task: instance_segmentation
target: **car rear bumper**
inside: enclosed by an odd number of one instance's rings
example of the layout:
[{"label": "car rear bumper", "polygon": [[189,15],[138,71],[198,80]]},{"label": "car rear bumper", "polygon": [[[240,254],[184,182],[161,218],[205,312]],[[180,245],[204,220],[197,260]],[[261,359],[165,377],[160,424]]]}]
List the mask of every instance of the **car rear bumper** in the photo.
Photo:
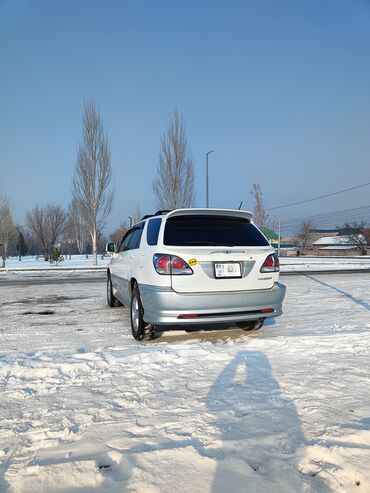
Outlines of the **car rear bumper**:
[{"label": "car rear bumper", "polygon": [[[279,316],[282,312],[282,303],[284,299],[286,290],[285,286],[276,282],[271,289],[230,292],[204,293],[179,293],[169,288],[158,287],[144,284],[139,286],[144,312],[144,320],[148,323],[164,325],[201,324],[212,322],[218,323],[260,319]],[[197,318],[179,318],[180,315],[197,315]],[[272,309],[272,312],[260,312],[267,309]]]}]

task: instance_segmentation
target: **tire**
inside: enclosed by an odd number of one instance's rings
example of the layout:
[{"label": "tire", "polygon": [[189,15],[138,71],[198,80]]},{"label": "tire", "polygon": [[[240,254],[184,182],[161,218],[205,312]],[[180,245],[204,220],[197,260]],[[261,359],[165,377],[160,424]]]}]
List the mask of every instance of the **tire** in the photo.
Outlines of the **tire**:
[{"label": "tire", "polygon": [[258,330],[259,329],[263,326],[265,318],[264,320],[263,318],[261,319],[249,321],[244,321],[236,322],[236,326],[246,331]]},{"label": "tire", "polygon": [[139,289],[137,285],[135,285],[132,291],[130,310],[131,328],[134,339],[141,341],[147,339],[153,339],[155,336],[155,331],[154,326],[145,322],[143,317],[144,313],[143,305],[142,304]]},{"label": "tire", "polygon": [[114,307],[119,305],[120,304],[118,299],[114,296],[113,291],[113,289],[110,275],[108,273],[107,278],[107,303],[109,307]]}]

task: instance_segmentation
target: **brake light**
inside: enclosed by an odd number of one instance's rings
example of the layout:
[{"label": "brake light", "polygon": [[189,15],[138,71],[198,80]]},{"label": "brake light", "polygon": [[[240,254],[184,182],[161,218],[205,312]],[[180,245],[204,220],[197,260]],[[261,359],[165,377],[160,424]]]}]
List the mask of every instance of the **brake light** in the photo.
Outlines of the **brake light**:
[{"label": "brake light", "polygon": [[177,256],[173,256],[165,254],[155,254],[153,257],[153,262],[156,272],[162,275],[189,275],[193,274],[193,271],[189,265],[181,258]]},{"label": "brake light", "polygon": [[280,270],[279,263],[279,259],[276,253],[269,255],[264,262],[260,270],[260,272],[277,272]]},{"label": "brake light", "polygon": [[163,269],[165,270],[169,268],[170,258],[169,256],[163,256],[158,259],[158,268]]},{"label": "brake light", "polygon": [[171,259],[172,258],[168,255],[155,254],[153,258],[153,261],[155,269],[159,274],[166,275],[170,275],[171,271],[170,265]]},{"label": "brake light", "polygon": [[172,261],[172,268],[180,270],[186,268],[186,262],[182,259],[178,257],[175,257]]}]

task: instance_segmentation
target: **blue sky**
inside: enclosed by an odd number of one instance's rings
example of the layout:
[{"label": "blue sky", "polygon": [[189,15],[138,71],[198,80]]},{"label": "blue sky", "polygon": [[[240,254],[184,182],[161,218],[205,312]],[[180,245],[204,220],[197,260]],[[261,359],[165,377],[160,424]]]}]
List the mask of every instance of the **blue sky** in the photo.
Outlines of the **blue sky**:
[{"label": "blue sky", "polygon": [[[246,210],[252,206],[249,192],[253,182],[260,183],[267,208],[370,182],[370,2],[366,0],[318,0],[192,1],[162,0],[152,1],[34,0],[30,1],[0,0],[0,196],[7,195],[13,202],[18,222],[23,224],[25,210],[54,201],[66,207],[70,199],[70,184],[75,162],[76,148],[81,136],[81,112],[84,99],[94,99],[101,112],[110,143],[116,201],[106,229],[111,230],[133,213],[139,204],[143,213],[151,213],[155,208],[151,185],[156,169],[160,140],[171,113],[177,108],[186,119],[188,140],[194,157],[198,206],[205,203],[205,152],[214,149],[210,159],[210,206],[238,207],[241,199]],[[370,186],[304,205],[280,210],[282,217],[286,219],[369,205]]]}]

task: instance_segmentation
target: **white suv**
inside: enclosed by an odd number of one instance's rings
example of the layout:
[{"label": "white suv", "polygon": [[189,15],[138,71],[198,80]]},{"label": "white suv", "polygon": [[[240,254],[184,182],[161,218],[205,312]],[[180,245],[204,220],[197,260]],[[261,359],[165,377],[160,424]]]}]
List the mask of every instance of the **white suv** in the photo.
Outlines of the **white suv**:
[{"label": "white suv", "polygon": [[252,214],[246,211],[222,209],[193,209],[160,211],[153,216],[146,216],[127,232],[119,244],[109,243],[106,250],[113,255],[107,271],[107,298],[109,306],[115,306],[118,301],[130,308],[132,333],[136,340],[154,337],[156,325],[169,325],[181,328],[181,325],[232,322],[245,329],[255,329],[261,327],[266,318],[279,316],[282,312],[282,304],[285,294],[285,286],[279,283],[279,262],[278,257],[266,238],[251,220]]}]

